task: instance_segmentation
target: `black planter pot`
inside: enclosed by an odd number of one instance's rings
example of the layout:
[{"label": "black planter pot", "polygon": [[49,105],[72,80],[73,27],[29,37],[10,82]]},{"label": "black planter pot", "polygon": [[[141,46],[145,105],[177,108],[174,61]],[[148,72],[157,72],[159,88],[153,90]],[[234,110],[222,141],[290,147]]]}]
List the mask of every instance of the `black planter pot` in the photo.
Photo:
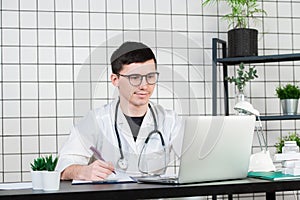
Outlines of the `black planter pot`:
[{"label": "black planter pot", "polygon": [[257,56],[258,54],[258,31],[255,29],[240,28],[236,29],[232,29],[228,31],[228,57],[238,57],[253,56]]}]

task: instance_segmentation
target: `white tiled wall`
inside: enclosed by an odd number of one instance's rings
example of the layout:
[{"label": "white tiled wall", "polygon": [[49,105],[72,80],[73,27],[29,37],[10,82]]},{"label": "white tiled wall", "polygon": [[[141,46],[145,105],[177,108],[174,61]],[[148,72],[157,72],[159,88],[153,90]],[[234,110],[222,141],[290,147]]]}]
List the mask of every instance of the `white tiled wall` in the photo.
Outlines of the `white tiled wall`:
[{"label": "white tiled wall", "polygon": [[[175,109],[180,115],[210,115],[212,111],[211,104],[211,43],[213,36],[226,40],[227,24],[220,18],[229,11],[221,0],[219,6],[208,6],[203,8],[200,0],[1,0],[0,56],[1,61],[0,108],[1,119],[0,128],[1,133],[0,148],[0,181],[5,182],[30,180],[29,165],[33,158],[41,154],[56,153],[68,135],[71,125],[90,109],[105,104],[117,95],[116,91],[109,81],[110,68],[109,59],[112,52],[124,41],[131,40],[143,42],[153,48],[158,60],[161,77],[153,99],[167,108]],[[259,32],[259,55],[300,52],[300,39],[299,16],[300,1],[267,0],[259,2],[268,14],[261,18],[257,26]],[[248,89],[250,101],[263,114],[277,114],[281,112],[279,102],[273,91],[279,83],[298,81],[300,71],[298,66],[299,62],[290,62],[286,63],[257,64],[259,78],[251,82]],[[299,128],[299,121],[264,122],[270,151],[274,152],[273,146],[279,136]],[[234,86],[230,84],[230,107],[234,104]],[[229,67],[229,75],[234,73],[235,67]],[[258,144],[256,138],[254,144],[254,152]]]}]

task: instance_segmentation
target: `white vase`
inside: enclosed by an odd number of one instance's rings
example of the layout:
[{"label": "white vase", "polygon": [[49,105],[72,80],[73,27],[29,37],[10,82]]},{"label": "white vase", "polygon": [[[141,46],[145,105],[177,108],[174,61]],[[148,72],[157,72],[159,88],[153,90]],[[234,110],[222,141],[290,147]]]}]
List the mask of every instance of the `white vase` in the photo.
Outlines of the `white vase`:
[{"label": "white vase", "polygon": [[43,188],[43,171],[31,171],[32,184],[32,188],[35,190],[42,190]]},{"label": "white vase", "polygon": [[43,189],[44,191],[48,191],[59,190],[60,182],[60,172],[56,171],[43,171]]}]

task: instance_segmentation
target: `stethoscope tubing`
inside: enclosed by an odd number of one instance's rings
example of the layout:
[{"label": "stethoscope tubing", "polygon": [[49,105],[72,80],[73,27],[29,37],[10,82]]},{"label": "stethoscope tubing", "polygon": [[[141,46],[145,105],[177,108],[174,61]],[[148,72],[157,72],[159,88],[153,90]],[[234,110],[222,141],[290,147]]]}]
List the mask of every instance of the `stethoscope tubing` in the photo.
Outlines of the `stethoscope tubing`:
[{"label": "stethoscope tubing", "polygon": [[115,112],[115,124],[114,122],[115,133],[117,137],[118,142],[118,146],[120,154],[120,159],[124,159],[124,155],[122,150],[122,146],[120,137],[117,127],[117,120],[118,110],[120,102],[120,101],[119,99],[116,105]]},{"label": "stethoscope tubing", "polygon": [[[157,133],[159,134],[162,145],[165,150],[165,142],[163,137],[161,133],[158,129],[158,127],[156,117],[154,112],[150,104],[150,102],[148,105],[150,110],[153,117],[154,125],[154,130],[151,131],[148,135],[145,141],[145,144],[147,144],[152,134]],[[119,132],[118,133],[117,122],[118,110],[120,102],[120,99],[119,99],[116,105],[115,112],[115,121],[114,125],[115,133],[117,138],[119,151],[120,153],[120,159],[118,160],[124,160],[124,154],[122,149],[122,145]]]}]

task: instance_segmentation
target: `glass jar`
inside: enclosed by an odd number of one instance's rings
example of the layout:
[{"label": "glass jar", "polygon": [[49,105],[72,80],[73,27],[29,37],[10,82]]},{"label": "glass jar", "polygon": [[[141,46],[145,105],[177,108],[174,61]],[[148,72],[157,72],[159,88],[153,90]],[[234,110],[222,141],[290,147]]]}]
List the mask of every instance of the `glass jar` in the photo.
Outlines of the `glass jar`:
[{"label": "glass jar", "polygon": [[235,97],[235,104],[236,104],[241,101],[248,101],[248,99],[245,93],[244,89],[240,89],[242,90],[237,90]]},{"label": "glass jar", "polygon": [[[237,103],[244,101],[248,101],[248,99],[246,95],[245,94],[244,88],[240,90],[238,90],[236,91],[235,100],[235,104],[239,104]],[[248,115],[247,111],[240,110],[236,110],[236,115]]]}]

